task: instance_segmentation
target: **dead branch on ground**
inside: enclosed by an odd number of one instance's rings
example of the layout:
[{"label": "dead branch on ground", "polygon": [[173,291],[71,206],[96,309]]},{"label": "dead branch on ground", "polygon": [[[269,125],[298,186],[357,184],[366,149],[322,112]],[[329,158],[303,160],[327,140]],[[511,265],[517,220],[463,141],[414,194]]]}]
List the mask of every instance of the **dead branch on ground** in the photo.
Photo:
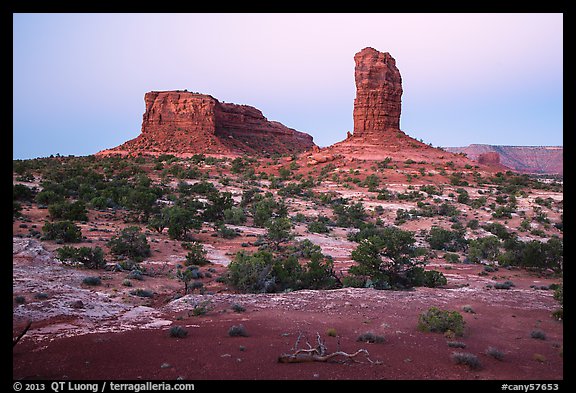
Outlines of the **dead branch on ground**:
[{"label": "dead branch on ground", "polygon": [[31,326],[32,322],[30,319],[27,324],[23,330],[18,336],[17,338],[13,339],[13,348],[20,340],[27,332]]},{"label": "dead branch on ground", "polygon": [[325,344],[322,340],[319,333],[317,331],[317,345],[314,347],[306,340],[307,349],[298,349],[298,345],[303,334],[300,332],[293,349],[293,353],[286,353],[279,356],[278,361],[280,363],[292,363],[315,362],[326,362],[337,357],[341,357],[346,358],[343,360],[355,360],[354,358],[360,354],[364,354],[370,363],[374,363],[369,357],[369,352],[365,349],[360,349],[354,353],[347,353],[343,351],[339,351],[328,353],[328,350]]}]

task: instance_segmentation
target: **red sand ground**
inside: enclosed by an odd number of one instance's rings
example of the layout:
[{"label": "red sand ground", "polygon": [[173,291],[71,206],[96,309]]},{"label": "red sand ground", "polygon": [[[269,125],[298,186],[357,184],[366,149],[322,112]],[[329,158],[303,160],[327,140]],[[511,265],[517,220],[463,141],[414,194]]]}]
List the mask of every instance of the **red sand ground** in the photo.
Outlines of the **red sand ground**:
[{"label": "red sand ground", "polygon": [[[129,321],[133,307],[99,320],[83,314],[99,308],[96,290],[90,288],[84,301],[85,308],[74,315],[62,308],[51,317],[34,323],[31,330],[13,350],[13,379],[47,379],[51,380],[96,379],[195,380],[208,379],[455,379],[488,380],[499,379],[537,380],[562,379],[563,325],[549,316],[558,306],[550,291],[532,289],[530,285],[546,285],[555,281],[534,276],[519,270],[495,272],[514,281],[517,286],[509,290],[487,289],[485,285],[495,281],[476,275],[482,268],[476,265],[454,265],[452,269],[444,270],[452,283],[446,289],[420,288],[414,291],[384,291],[348,288],[329,291],[302,291],[279,294],[236,294],[192,295],[170,302],[158,301],[127,325],[127,330],[113,329],[99,334],[81,330],[96,320],[93,331],[98,331],[98,326],[119,326]],[[368,350],[370,360],[360,354],[355,361],[319,363],[281,364],[276,361],[281,354],[291,352],[301,332],[315,346],[317,332],[322,336],[329,352],[341,350],[352,354],[361,348]],[[441,334],[420,332],[417,328],[418,315],[432,306],[461,311],[467,323],[464,336],[450,339]],[[450,356],[455,350],[477,354],[483,366],[479,371],[452,362]],[[357,337],[366,331],[385,336],[384,344],[357,343]],[[204,315],[192,316],[192,303],[210,299],[212,309]],[[186,327],[190,335],[182,339],[169,337],[168,330],[173,324]],[[229,337],[228,328],[240,324],[244,325],[249,337]],[[17,256],[14,264],[48,265],[53,262]],[[490,345],[504,353],[504,359],[499,361],[483,353]],[[14,335],[23,325],[26,319],[15,312]],[[546,332],[546,340],[531,339],[530,332],[536,329]],[[446,343],[452,340],[466,343],[466,349],[451,349]],[[247,310],[241,313],[232,312],[231,303],[241,303]],[[60,296],[57,286],[49,297],[55,302]],[[475,314],[462,312],[463,305],[471,306]],[[113,311],[116,299],[110,299],[109,309]],[[23,279],[16,270],[15,283]],[[299,348],[305,348],[305,338],[301,338]],[[328,329],[336,332],[336,337],[328,336]],[[150,321],[162,321],[147,326]]]}]

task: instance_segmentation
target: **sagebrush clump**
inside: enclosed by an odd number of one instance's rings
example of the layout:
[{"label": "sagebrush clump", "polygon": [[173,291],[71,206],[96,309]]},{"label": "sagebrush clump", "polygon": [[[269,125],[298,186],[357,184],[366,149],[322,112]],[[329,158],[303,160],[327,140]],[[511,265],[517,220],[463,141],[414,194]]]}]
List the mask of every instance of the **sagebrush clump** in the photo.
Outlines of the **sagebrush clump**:
[{"label": "sagebrush clump", "polygon": [[367,332],[365,333],[364,333],[359,336],[358,337],[356,341],[360,342],[373,343],[384,343],[385,341],[385,337],[380,335],[377,335],[371,332]]},{"label": "sagebrush clump", "polygon": [[427,332],[434,332],[441,333],[452,332],[458,336],[463,336],[464,330],[465,322],[461,314],[455,311],[442,310],[436,307],[428,308],[430,309],[419,316],[418,327],[419,330]]},{"label": "sagebrush clump", "polygon": [[174,326],[169,329],[169,336],[175,338],[185,338],[188,334],[188,330],[181,326],[177,325],[178,326]]},{"label": "sagebrush clump", "polygon": [[228,331],[228,335],[231,337],[245,337],[249,336],[245,328],[242,324],[238,325],[234,325],[230,327]]},{"label": "sagebrush clump", "polygon": [[480,361],[477,356],[471,353],[463,352],[455,352],[451,354],[451,359],[457,364],[462,364],[467,366],[471,369],[476,370],[480,369],[482,366]]}]

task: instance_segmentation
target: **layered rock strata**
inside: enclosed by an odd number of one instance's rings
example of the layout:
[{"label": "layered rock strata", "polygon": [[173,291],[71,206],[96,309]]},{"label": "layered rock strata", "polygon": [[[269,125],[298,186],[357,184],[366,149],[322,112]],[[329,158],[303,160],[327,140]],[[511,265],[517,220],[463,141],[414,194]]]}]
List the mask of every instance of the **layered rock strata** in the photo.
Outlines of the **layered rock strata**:
[{"label": "layered rock strata", "polygon": [[251,106],[220,102],[212,96],[184,91],[153,91],[145,94],[146,109],[143,117],[141,135],[117,147],[100,153],[128,152],[213,153],[227,154],[232,153],[271,154],[299,153],[315,146],[310,135],[285,126],[278,122],[268,120],[261,111]]},{"label": "layered rock strata", "polygon": [[381,52],[369,47],[363,49],[354,56],[355,68],[356,97],[354,101],[354,136],[374,138],[389,137],[390,131],[400,131],[401,100],[402,92],[402,79],[394,58],[387,52]]}]

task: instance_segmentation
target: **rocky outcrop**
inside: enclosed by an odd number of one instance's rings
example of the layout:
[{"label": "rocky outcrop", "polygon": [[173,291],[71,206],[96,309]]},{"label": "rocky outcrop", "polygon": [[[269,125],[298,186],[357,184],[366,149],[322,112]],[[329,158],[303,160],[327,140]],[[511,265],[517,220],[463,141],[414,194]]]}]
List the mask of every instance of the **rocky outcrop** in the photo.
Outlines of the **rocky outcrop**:
[{"label": "rocky outcrop", "polygon": [[488,164],[486,165],[495,164],[499,164],[500,162],[500,155],[496,152],[485,152],[487,153],[482,153],[478,155],[477,161],[482,164]]},{"label": "rocky outcrop", "polygon": [[389,137],[390,131],[400,131],[401,97],[403,92],[402,87],[402,79],[394,58],[387,52],[381,52],[369,47],[363,49],[354,56],[355,66],[356,97],[354,101],[354,137],[372,137],[376,138]]},{"label": "rocky outcrop", "polygon": [[498,145],[472,144],[464,147],[448,147],[444,149],[454,153],[464,153],[470,159],[479,162],[485,161],[487,157],[493,157],[494,154],[498,155],[500,164],[515,171],[523,173],[546,174],[554,174],[563,175],[563,146],[508,146]]},{"label": "rocky outcrop", "polygon": [[[393,157],[401,161],[408,159],[419,161],[442,162],[447,158],[446,152],[439,150],[413,138],[400,130],[401,98],[403,92],[402,79],[394,58],[387,52],[380,52],[373,48],[368,47],[363,49],[354,56],[355,68],[356,97],[354,101],[354,133],[347,132],[346,139],[327,148],[324,154],[342,155],[347,158],[382,160],[388,157]],[[455,162],[460,160],[469,161],[461,156],[451,155],[449,159]]]},{"label": "rocky outcrop", "polygon": [[115,148],[100,153],[103,154],[119,152],[137,153],[141,152],[184,153],[232,153],[273,154],[298,153],[315,146],[310,135],[287,127],[278,122],[268,120],[260,110],[250,106],[219,102],[213,96],[185,91],[153,91],[145,94],[146,109],[143,117],[141,135]]}]

